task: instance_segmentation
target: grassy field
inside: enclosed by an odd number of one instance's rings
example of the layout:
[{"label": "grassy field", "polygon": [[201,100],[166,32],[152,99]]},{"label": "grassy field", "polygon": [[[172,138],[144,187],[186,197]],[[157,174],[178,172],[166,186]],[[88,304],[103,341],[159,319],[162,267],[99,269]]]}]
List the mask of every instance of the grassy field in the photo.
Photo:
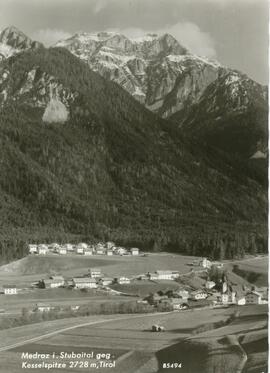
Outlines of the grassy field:
[{"label": "grassy field", "polygon": [[167,280],[157,281],[147,281],[135,280],[131,282],[133,283],[120,285],[120,284],[111,285],[110,288],[117,291],[136,295],[143,297],[149,294],[150,293],[154,293],[160,290],[160,291],[175,290],[179,288],[179,284],[174,281]]},{"label": "grassy field", "polygon": [[249,258],[237,261],[226,263],[226,266],[232,274],[236,275],[246,281],[259,287],[262,286],[268,286],[268,256],[262,256],[258,257]]},{"label": "grassy field", "polygon": [[[158,367],[158,361],[155,357],[155,352],[177,343],[184,338],[188,337],[193,329],[209,321],[217,321],[226,319],[232,311],[229,309],[217,309],[213,310],[208,310],[176,312],[167,314],[145,315],[124,315],[125,319],[121,319],[121,315],[116,315],[114,321],[89,326],[79,327],[27,345],[18,347],[12,350],[0,354],[0,373],[10,371],[14,373],[19,372],[20,354],[24,351],[45,353],[65,351],[65,352],[76,351],[83,351],[87,352],[92,351],[105,352],[113,354],[117,361],[116,369],[110,369],[111,372],[122,373],[134,372],[138,368],[140,372],[148,373],[157,371]],[[163,325],[167,330],[162,333],[154,333],[150,332],[151,326],[156,323]],[[63,326],[65,320],[61,320]],[[99,317],[103,320],[103,315]],[[22,334],[17,331],[17,335]],[[100,368],[99,372],[104,372]]]},{"label": "grassy field", "polygon": [[[183,365],[181,372],[188,373],[194,372],[211,373],[217,373],[253,372],[260,372],[267,371],[266,367],[268,346],[267,343],[267,322],[268,318],[267,311],[267,306],[246,306],[242,307],[232,307],[240,312],[239,318],[228,325],[214,330],[204,332],[198,335],[189,338],[183,341],[158,352],[157,356],[160,368],[159,372],[173,372],[173,369],[162,369],[162,362],[167,360],[174,361],[182,357]],[[262,370],[255,370],[258,368]]]}]

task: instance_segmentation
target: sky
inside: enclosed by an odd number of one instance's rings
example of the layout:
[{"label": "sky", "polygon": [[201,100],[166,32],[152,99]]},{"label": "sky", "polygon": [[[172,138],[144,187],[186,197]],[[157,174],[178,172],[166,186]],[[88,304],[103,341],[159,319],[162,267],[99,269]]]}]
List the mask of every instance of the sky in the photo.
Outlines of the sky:
[{"label": "sky", "polygon": [[218,60],[223,65],[237,69],[247,74],[253,79],[263,84],[268,84],[268,0],[0,0],[0,29],[11,25],[15,26],[32,38],[42,42],[47,46],[52,45],[61,39],[66,38],[77,32],[94,32],[106,30],[114,30],[122,33],[129,37],[140,36],[150,32],[160,34],[167,32],[173,35],[181,44],[189,49],[192,53]]}]

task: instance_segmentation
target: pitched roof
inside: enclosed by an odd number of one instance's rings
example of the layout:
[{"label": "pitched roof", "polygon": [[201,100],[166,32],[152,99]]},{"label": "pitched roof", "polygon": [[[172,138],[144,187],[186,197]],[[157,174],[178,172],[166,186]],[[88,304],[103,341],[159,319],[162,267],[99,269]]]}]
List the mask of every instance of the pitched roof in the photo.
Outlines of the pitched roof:
[{"label": "pitched roof", "polygon": [[17,286],[13,284],[11,285],[3,285],[4,290],[5,289],[12,288],[16,288]]},{"label": "pitched roof", "polygon": [[96,283],[96,280],[92,278],[86,277],[82,278],[73,278],[73,281],[77,283]]}]

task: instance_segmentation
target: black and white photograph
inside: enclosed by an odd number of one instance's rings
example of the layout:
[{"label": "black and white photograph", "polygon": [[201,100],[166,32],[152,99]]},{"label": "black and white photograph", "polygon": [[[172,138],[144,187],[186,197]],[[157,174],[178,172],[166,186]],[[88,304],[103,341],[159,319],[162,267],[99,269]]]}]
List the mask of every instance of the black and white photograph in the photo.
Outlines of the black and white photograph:
[{"label": "black and white photograph", "polygon": [[0,373],[268,373],[268,158],[269,0],[0,0]]}]

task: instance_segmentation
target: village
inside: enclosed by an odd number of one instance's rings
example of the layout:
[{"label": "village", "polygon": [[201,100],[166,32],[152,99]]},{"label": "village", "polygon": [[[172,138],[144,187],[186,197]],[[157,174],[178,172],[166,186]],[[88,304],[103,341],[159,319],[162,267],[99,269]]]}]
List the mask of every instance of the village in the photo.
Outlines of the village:
[{"label": "village", "polygon": [[[148,305],[159,311],[184,310],[198,308],[228,307],[234,305],[242,306],[247,305],[259,305],[268,303],[268,287],[245,286],[231,283],[228,279],[222,262],[212,261],[206,258],[200,258],[189,263],[190,269],[189,273],[179,273],[181,271],[158,268],[154,271],[128,276],[118,273],[113,276],[106,274],[104,270],[96,267],[89,268],[87,272],[71,277],[64,276],[60,273],[51,275],[46,278],[41,278],[30,286],[33,288],[50,290],[57,289],[68,289],[85,292],[102,291],[110,295],[135,296],[138,303]],[[50,255],[85,255],[124,256],[131,258],[148,256],[137,248],[128,249],[123,247],[118,247],[112,242],[93,244],[80,243],[76,245],[68,244],[61,245],[55,243],[48,245],[43,244],[37,245],[29,244],[29,255],[45,256]],[[15,284],[4,284],[0,290],[5,295],[15,295],[23,291]],[[138,289],[141,284],[149,284],[149,290],[152,284],[155,285],[155,291],[151,291],[146,295],[142,296],[131,291],[135,285]],[[55,305],[38,303],[33,307],[33,311],[47,312],[55,308]],[[200,285],[194,286],[186,280],[190,278],[199,276],[201,281]],[[78,310],[79,306],[75,304],[72,310]],[[170,287],[170,283],[177,286]],[[159,290],[159,284],[163,286]]]}]

